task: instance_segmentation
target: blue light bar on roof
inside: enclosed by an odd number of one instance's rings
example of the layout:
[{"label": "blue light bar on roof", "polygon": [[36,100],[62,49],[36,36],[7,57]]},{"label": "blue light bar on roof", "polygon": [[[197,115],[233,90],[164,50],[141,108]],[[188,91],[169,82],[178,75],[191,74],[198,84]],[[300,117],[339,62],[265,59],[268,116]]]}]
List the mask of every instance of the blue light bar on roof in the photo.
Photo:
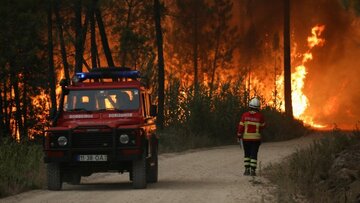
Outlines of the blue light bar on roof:
[{"label": "blue light bar on roof", "polygon": [[121,71],[97,72],[86,72],[76,73],[76,77],[81,81],[88,79],[94,79],[113,78],[128,78],[133,79],[140,78],[140,73],[141,72],[133,70],[135,71]]},{"label": "blue light bar on roof", "polygon": [[76,75],[79,79],[83,79],[86,78],[85,75],[85,73],[76,73]]}]

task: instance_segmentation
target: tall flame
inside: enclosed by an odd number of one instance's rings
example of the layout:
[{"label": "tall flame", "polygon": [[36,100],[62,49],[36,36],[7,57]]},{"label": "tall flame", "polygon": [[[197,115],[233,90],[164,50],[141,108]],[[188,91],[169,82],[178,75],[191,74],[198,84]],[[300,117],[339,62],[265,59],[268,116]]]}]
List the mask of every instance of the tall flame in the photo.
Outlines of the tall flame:
[{"label": "tall flame", "polygon": [[304,93],[302,92],[304,85],[304,81],[307,73],[306,68],[304,65],[300,65],[295,68],[295,72],[291,74],[292,82],[292,95],[293,113],[295,117],[299,118],[304,112],[305,111],[309,104],[308,99]]},{"label": "tall flame", "polygon": [[325,29],[325,25],[317,25],[312,28],[311,33],[312,35],[307,38],[308,45],[308,49],[302,56],[302,64],[301,64],[295,68],[295,72],[292,73],[292,101],[294,116],[302,120],[306,123],[315,127],[326,127],[321,125],[314,123],[311,116],[304,115],[305,111],[310,104],[307,96],[303,93],[304,83],[306,76],[307,72],[306,68],[305,63],[313,59],[312,52],[311,54],[312,49],[316,46],[323,46],[326,40],[319,37]]}]

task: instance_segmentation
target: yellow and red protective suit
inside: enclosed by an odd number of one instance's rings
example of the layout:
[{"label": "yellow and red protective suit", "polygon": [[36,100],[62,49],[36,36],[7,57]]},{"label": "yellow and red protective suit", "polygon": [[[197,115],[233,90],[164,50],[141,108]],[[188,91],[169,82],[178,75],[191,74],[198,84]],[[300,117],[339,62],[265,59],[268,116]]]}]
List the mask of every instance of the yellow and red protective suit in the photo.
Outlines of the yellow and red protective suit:
[{"label": "yellow and red protective suit", "polygon": [[265,123],[263,115],[257,111],[255,111],[251,110],[251,111],[246,112],[242,115],[241,120],[238,127],[238,138],[243,139],[244,153],[244,165],[246,169],[247,169],[251,168],[254,172],[256,170],[257,164],[257,156],[259,148],[261,141],[261,132],[264,127],[265,127]]}]

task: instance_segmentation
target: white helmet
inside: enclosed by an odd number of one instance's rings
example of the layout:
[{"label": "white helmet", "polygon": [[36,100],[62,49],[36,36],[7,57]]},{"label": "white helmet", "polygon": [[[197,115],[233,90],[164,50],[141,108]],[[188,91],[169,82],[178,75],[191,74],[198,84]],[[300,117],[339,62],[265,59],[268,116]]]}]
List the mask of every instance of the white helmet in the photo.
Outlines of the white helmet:
[{"label": "white helmet", "polygon": [[254,98],[250,100],[249,105],[250,108],[259,109],[260,107],[260,102],[258,98],[256,97],[254,97]]}]

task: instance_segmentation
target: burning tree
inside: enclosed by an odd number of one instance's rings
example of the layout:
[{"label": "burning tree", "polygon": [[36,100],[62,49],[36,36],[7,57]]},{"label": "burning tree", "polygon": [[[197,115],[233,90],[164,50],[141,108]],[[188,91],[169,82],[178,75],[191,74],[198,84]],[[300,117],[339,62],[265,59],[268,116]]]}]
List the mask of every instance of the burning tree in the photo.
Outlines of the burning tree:
[{"label": "burning tree", "polygon": [[[4,31],[0,32],[0,73],[1,77],[0,92],[0,125],[1,127],[0,134],[5,135],[9,134],[19,139],[28,137],[29,129],[35,129],[45,118],[38,110],[39,106],[34,106],[35,102],[42,100],[41,102],[48,101],[47,98],[37,96],[46,89],[46,70],[43,69],[46,50],[42,49],[45,45],[42,34],[37,31],[44,29],[45,22],[41,19],[43,19],[44,12],[39,12],[40,1],[24,1],[3,2],[1,8],[0,14],[1,18],[0,25]],[[41,109],[48,107],[44,106]]]}]

